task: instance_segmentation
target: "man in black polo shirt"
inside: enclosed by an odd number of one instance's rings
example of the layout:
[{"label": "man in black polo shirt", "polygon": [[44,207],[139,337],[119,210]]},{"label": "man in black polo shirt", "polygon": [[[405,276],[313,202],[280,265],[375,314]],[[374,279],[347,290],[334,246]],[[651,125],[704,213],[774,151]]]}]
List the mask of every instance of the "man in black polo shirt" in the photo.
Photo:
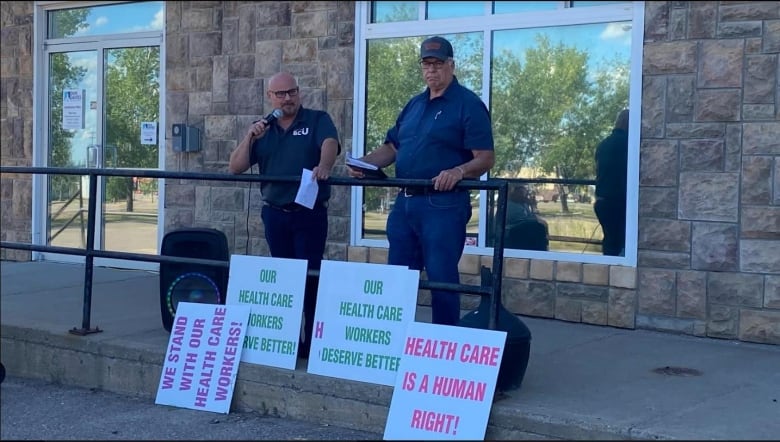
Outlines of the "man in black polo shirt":
[{"label": "man in black polo shirt", "polygon": [[[302,106],[297,81],[290,73],[282,72],[269,78],[267,95],[274,107],[282,111],[282,115],[271,121],[262,119],[253,123],[230,157],[229,169],[232,174],[241,174],[253,165],[258,164],[260,174],[270,176],[300,176],[303,168],[312,170],[313,179],[324,180],[329,178],[335,160],[340,151],[336,128],[330,116],[324,111],[307,109]],[[272,256],[281,258],[304,259],[308,261],[308,268],[319,270],[324,253],[328,229],[327,203],[330,196],[330,185],[320,182],[315,206],[309,209],[294,202],[298,189],[298,182],[281,183],[263,182],[261,186],[264,202],[261,214],[265,229],[265,236]],[[304,304],[304,333],[298,353],[301,357],[308,357],[317,295],[317,278],[307,277]]]}]

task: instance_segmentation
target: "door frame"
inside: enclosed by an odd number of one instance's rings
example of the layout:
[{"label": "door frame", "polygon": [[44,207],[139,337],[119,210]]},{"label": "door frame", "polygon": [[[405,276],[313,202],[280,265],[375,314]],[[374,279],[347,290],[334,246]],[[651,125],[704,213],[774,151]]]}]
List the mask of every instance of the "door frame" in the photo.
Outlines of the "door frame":
[{"label": "door frame", "polygon": [[[51,40],[46,40],[46,13],[51,9],[40,6],[34,10],[34,45],[33,122],[43,122],[33,126],[33,167],[48,167],[49,122],[49,72],[50,54],[93,50],[97,51],[97,77],[98,101],[96,110],[99,116],[96,138],[103,144],[104,66],[105,51],[109,49],[157,46],[159,50],[160,64],[159,83],[160,93],[158,131],[158,170],[165,170],[166,141],[165,136],[165,35],[164,30],[131,34],[107,35]],[[32,244],[48,246],[48,175],[35,174],[32,183]],[[99,266],[158,271],[160,263],[120,259],[100,258],[96,257],[93,264]],[[158,180],[157,223],[157,253],[159,253],[164,231],[165,179]],[[33,251],[31,260],[85,263],[85,256]],[[101,244],[102,230],[102,204],[98,205],[95,222],[95,244]],[[103,177],[98,177],[97,202],[102,202]]]}]

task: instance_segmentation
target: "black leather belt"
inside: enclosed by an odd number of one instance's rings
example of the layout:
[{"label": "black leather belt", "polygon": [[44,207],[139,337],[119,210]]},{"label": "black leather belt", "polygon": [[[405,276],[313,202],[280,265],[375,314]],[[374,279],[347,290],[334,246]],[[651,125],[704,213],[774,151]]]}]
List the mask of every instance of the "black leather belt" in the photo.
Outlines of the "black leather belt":
[{"label": "black leather belt", "polygon": [[[283,205],[277,205],[266,202],[265,201],[265,205],[274,209],[277,210],[290,213],[293,212],[297,212],[308,208],[293,202]],[[316,202],[314,208],[323,207],[327,208],[327,202]]]},{"label": "black leather belt", "polygon": [[420,196],[429,195],[435,193],[440,193],[431,187],[406,187],[400,189],[400,193],[405,197]]}]

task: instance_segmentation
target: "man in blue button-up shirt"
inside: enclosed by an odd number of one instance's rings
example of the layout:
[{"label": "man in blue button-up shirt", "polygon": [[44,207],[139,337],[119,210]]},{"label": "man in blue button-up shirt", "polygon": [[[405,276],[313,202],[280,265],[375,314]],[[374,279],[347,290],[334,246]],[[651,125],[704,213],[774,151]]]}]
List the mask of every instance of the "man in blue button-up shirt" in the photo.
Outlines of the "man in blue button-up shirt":
[{"label": "man in blue button-up shirt", "polygon": [[[492,167],[495,160],[491,122],[488,109],[477,95],[460,84],[454,74],[455,65],[452,47],[448,40],[438,36],[426,39],[421,45],[420,62],[422,73],[427,86],[426,90],[409,101],[399,115],[394,126],[388,130],[384,143],[361,160],[383,168],[395,162],[397,178],[428,179],[432,181],[432,188],[405,188],[399,193],[387,221],[387,232],[389,244],[388,264],[408,266],[413,269],[425,270],[430,281],[459,284],[458,264],[464,248],[467,224],[471,216],[470,194],[467,190],[455,189],[455,185],[464,178],[478,178]],[[449,291],[432,290],[432,304],[433,324],[456,325],[460,319],[460,294]],[[350,168],[350,176],[364,177],[361,171]]]}]

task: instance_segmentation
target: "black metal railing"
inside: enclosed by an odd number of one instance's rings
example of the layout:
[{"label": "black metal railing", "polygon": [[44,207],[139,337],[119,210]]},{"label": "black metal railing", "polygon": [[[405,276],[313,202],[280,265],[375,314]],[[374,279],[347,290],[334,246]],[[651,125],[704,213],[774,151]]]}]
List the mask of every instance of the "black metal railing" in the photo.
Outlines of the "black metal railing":
[{"label": "black metal railing", "polygon": [[[94,242],[98,176],[110,176],[208,181],[254,182],[300,182],[300,176],[276,177],[248,174],[239,175],[207,173],[163,171],[144,169],[109,169],[0,166],[0,173],[58,175],[76,175],[89,177],[89,195],[87,213],[87,239],[85,248],[65,247],[16,242],[0,241],[0,248],[85,256],[84,292],[82,318],[82,327],[70,329],[71,334],[82,335],[101,331],[90,327],[91,315],[94,257],[164,263],[179,263],[229,267],[229,261],[213,260],[114,251],[96,250]],[[501,301],[501,290],[503,267],[504,235],[496,235],[490,285],[469,285],[420,280],[419,288],[450,291],[491,297],[488,329],[496,329],[498,317],[498,307]],[[493,190],[498,192],[494,231],[504,232],[507,203],[507,181],[502,179],[489,179],[484,181],[476,180],[463,180],[456,185],[458,189]],[[332,185],[374,187],[431,187],[431,180],[390,178],[384,179],[359,179],[344,177],[331,177],[326,182]],[[309,270],[310,275],[318,276],[319,271]]]}]

